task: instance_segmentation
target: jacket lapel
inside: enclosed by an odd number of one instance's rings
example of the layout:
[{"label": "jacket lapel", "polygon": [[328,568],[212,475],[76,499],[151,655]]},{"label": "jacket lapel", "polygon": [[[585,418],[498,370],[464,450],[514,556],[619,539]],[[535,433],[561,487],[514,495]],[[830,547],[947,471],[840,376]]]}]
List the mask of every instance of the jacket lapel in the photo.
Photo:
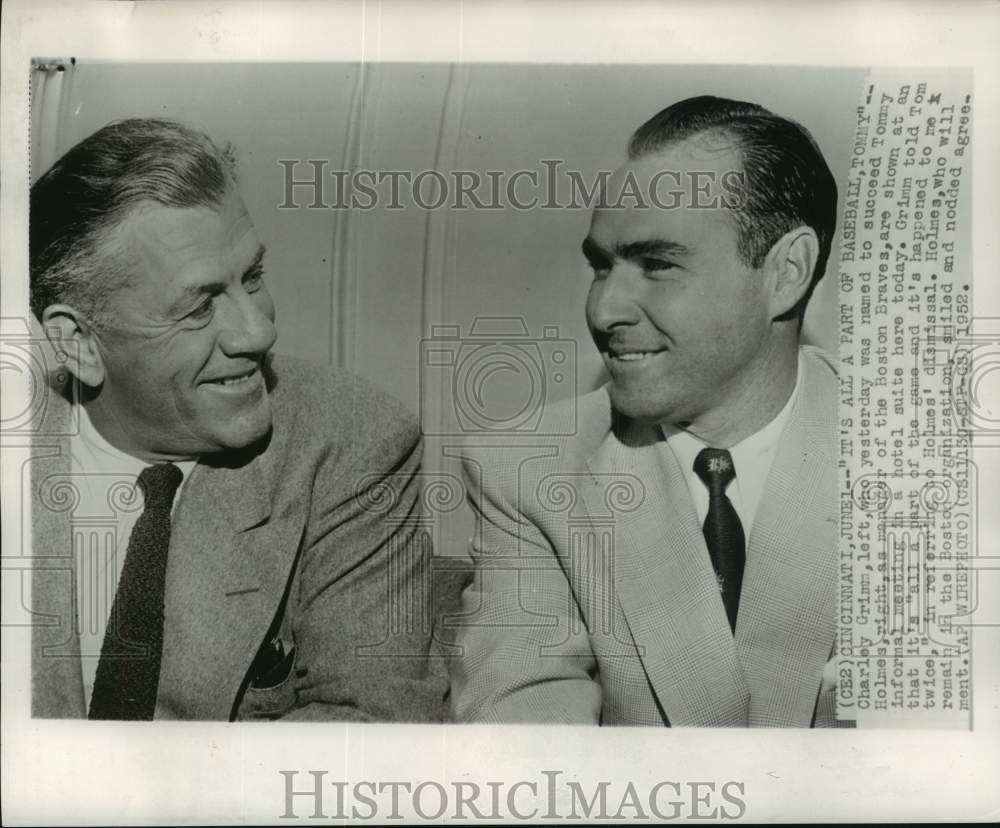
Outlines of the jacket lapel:
[{"label": "jacket lapel", "polygon": [[601,475],[626,475],[638,477],[646,488],[639,507],[618,519],[615,537],[615,581],[621,608],[639,651],[643,668],[660,704],[672,725],[737,726],[746,724],[749,692],[741,673],[736,647],[719,597],[717,583],[682,472],[673,457],[659,445],[662,434],[657,427],[626,423],[620,437],[613,428],[587,465],[594,476],[584,498],[593,517],[606,510]]},{"label": "jacket lapel", "polygon": [[186,484],[174,516],[168,571],[163,662],[157,716],[229,719],[253,658],[265,638],[289,583],[289,574],[298,552],[298,529],[289,525],[289,518],[271,515],[270,488],[272,475],[264,451],[239,468],[198,464]]},{"label": "jacket lapel", "polygon": [[821,377],[806,368],[799,395],[775,457],[749,541],[736,635],[740,656],[751,692],[750,726],[810,726],[824,667],[836,636],[835,601],[837,578],[837,530],[834,506],[836,499],[836,463],[833,450],[836,399]]}]

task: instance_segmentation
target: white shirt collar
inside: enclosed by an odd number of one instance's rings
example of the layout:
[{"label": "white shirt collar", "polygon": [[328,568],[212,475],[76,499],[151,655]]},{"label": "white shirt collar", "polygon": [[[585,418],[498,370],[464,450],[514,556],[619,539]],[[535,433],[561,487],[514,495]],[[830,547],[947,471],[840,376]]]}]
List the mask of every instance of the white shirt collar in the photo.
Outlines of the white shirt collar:
[{"label": "white shirt collar", "polygon": [[[70,451],[74,466],[85,473],[123,475],[137,477],[151,463],[122,451],[107,441],[94,425],[85,406],[78,404],[79,418],[79,432],[70,440]],[[181,487],[196,464],[196,460],[172,461],[181,470],[183,477]],[[179,499],[179,487],[174,503]]]}]

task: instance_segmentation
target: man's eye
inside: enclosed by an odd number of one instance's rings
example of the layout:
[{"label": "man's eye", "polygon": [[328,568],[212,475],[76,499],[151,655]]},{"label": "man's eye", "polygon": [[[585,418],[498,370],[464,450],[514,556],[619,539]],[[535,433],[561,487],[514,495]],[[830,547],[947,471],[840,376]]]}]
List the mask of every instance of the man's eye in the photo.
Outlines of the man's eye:
[{"label": "man's eye", "polygon": [[246,291],[250,293],[253,293],[260,289],[263,284],[264,276],[263,272],[254,272],[246,275],[243,280],[243,284]]},{"label": "man's eye", "polygon": [[202,302],[192,311],[188,315],[189,318],[197,320],[204,320],[210,318],[214,309],[214,297],[208,297]]},{"label": "man's eye", "polygon": [[667,271],[675,268],[677,266],[671,262],[659,259],[650,259],[646,258],[641,260],[642,269],[646,272],[650,272],[654,273]]},{"label": "man's eye", "polygon": [[597,260],[588,260],[588,264],[596,276],[602,276],[607,274],[610,269],[610,263]]}]

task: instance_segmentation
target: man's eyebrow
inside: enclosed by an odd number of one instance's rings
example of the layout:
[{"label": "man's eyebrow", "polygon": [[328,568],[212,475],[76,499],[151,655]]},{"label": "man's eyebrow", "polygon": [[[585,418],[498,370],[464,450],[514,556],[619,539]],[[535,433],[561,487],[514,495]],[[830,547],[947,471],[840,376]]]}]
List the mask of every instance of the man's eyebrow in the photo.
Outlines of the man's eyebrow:
[{"label": "man's eyebrow", "polygon": [[[666,255],[681,256],[690,255],[690,248],[680,243],[665,239],[649,239],[614,245],[614,255],[623,259],[632,259],[644,256],[657,255]],[[589,261],[608,261],[612,256],[589,236],[582,242],[582,249],[584,254]]]},{"label": "man's eyebrow", "polygon": [[582,251],[584,255],[590,262],[597,261],[604,261],[610,258],[604,249],[589,236],[582,241]]},{"label": "man's eyebrow", "polygon": [[258,248],[257,252],[251,264],[244,273],[245,276],[250,273],[261,269],[263,259],[266,253],[266,247],[262,242]]},{"label": "man's eyebrow", "polygon": [[[202,295],[224,291],[228,286],[228,282],[219,280],[211,282],[187,286],[175,302],[171,306],[168,312],[172,315],[183,312],[186,308]],[[266,253],[266,248],[265,244],[260,244],[253,260],[241,276],[245,277],[250,274],[261,270],[263,259]]]},{"label": "man's eyebrow", "polygon": [[680,243],[664,239],[650,239],[616,245],[615,251],[618,256],[624,259],[632,259],[644,256],[657,255],[671,255],[682,256],[691,254],[689,248]]}]

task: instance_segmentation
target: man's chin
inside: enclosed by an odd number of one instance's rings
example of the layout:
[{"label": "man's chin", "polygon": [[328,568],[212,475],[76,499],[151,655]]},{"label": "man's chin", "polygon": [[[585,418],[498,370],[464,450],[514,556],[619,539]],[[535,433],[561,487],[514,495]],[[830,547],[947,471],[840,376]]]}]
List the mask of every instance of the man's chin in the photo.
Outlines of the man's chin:
[{"label": "man's chin", "polygon": [[231,421],[219,435],[218,444],[222,451],[240,451],[255,445],[268,436],[272,427],[272,417],[269,400],[265,397],[254,411],[245,413]]},{"label": "man's chin", "polygon": [[617,412],[629,418],[640,422],[659,423],[671,421],[673,412],[670,406],[662,400],[652,400],[649,396],[618,388],[612,383],[609,390],[612,405]]}]

